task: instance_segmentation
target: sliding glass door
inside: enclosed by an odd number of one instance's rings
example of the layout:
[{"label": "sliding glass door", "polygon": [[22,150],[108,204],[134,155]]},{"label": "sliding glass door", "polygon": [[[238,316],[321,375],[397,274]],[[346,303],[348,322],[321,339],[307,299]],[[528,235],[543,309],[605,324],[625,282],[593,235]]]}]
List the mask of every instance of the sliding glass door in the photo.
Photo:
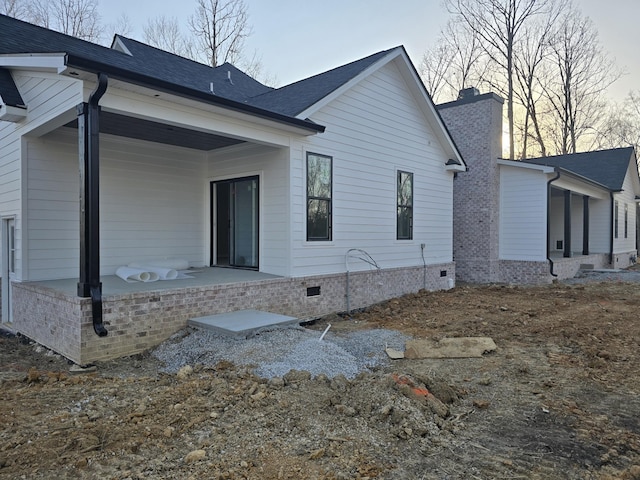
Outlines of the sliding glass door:
[{"label": "sliding glass door", "polygon": [[256,176],[215,182],[212,185],[212,194],[213,206],[212,210],[215,214],[213,225],[212,238],[213,251],[212,256],[212,264],[220,266],[228,266],[258,269],[259,233],[259,177]]}]

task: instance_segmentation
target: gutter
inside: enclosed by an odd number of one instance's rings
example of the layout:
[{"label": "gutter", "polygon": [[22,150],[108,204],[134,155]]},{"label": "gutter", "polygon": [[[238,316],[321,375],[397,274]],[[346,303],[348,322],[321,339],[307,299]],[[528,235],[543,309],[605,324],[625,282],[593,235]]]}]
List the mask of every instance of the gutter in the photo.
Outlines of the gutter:
[{"label": "gutter", "polygon": [[102,286],[100,279],[99,184],[99,101],[107,90],[108,76],[101,71],[98,75],[98,83],[95,90],[89,96],[88,103],[78,105],[79,117],[78,122],[80,148],[81,194],[80,204],[81,208],[80,217],[80,276],[78,284],[78,297],[91,297],[91,307],[93,328],[96,334],[101,337],[107,336],[108,332],[103,324],[102,299]]},{"label": "gutter", "polygon": [[125,69],[81,57],[68,53],[65,57],[65,65],[97,74],[108,73],[110,77],[145,87],[186,98],[217,105],[226,109],[301,128],[314,133],[321,133],[325,132],[325,127],[309,120],[305,120],[270,111],[244,103],[217,96],[211,93],[186,87]]},{"label": "gutter", "polygon": [[546,215],[547,219],[546,246],[546,254],[550,267],[549,273],[554,277],[558,276],[554,271],[554,263],[550,256],[550,212],[551,184],[560,178],[561,174],[559,168],[554,168],[555,173],[556,171],[556,176],[547,182],[547,211]]}]

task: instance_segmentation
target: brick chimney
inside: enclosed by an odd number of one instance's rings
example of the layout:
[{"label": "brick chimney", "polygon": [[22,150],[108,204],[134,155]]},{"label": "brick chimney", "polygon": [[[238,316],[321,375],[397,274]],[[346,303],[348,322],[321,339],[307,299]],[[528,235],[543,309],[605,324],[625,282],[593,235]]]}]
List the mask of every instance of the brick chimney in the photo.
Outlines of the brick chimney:
[{"label": "brick chimney", "polygon": [[458,174],[454,181],[454,219],[453,238],[457,280],[478,283],[499,281],[499,196],[500,180],[497,159],[502,157],[502,107],[505,100],[493,93],[480,94],[476,88],[461,89],[457,100],[436,106],[439,112],[469,168],[468,172]]}]

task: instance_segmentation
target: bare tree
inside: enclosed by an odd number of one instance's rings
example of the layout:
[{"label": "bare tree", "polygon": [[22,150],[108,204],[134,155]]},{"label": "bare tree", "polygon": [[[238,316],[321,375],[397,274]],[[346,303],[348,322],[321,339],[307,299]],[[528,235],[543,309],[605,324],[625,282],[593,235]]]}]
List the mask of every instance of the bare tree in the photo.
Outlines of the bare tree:
[{"label": "bare tree", "polygon": [[563,16],[551,44],[552,60],[555,67],[555,75],[549,78],[543,86],[546,99],[553,116],[546,135],[554,140],[556,152],[561,154],[577,152],[579,141],[589,134],[596,135],[599,119],[603,116],[606,105],[603,94],[607,88],[621,76],[621,72],[615,68],[614,61],[603,53],[596,31],[591,21],[573,8]]},{"label": "bare tree", "polygon": [[527,158],[529,151],[529,139],[535,141],[538,146],[538,154],[546,157],[547,151],[542,129],[540,110],[542,93],[541,80],[552,74],[548,64],[551,51],[551,39],[559,17],[568,6],[563,0],[550,6],[550,9],[546,15],[540,15],[536,22],[531,22],[523,26],[521,38],[515,45],[514,66],[516,85],[514,89],[514,95],[517,100],[524,108],[524,119],[521,128],[521,139],[519,143],[522,148],[520,158]]},{"label": "bare tree", "polygon": [[450,72],[451,58],[449,45],[440,37],[435,45],[424,53],[419,69],[419,73],[426,88],[434,102],[441,103],[446,95],[444,91],[446,84],[446,79]]},{"label": "bare tree", "polygon": [[196,38],[196,52],[207,63],[214,67],[227,62],[234,63],[240,60],[245,40],[251,33],[251,29],[248,23],[248,18],[246,6],[242,0],[197,0],[197,6],[196,13],[190,17],[189,24],[192,32]]},{"label": "bare tree", "polygon": [[24,0],[0,0],[0,13],[12,17],[22,19],[26,17],[27,12],[27,8],[26,4]]},{"label": "bare tree", "polygon": [[451,19],[441,33],[438,41],[433,49],[426,52],[421,65],[421,72],[426,85],[432,96],[439,101],[444,97],[452,100],[456,98],[460,90],[469,87],[479,87],[485,77],[486,62],[483,58],[483,50],[480,45],[479,39],[475,33],[465,28],[461,23]]},{"label": "bare tree", "polygon": [[640,91],[632,91],[621,105],[614,105],[610,108],[605,121],[600,126],[592,147],[597,149],[622,147],[631,146],[635,147],[636,152],[640,152]]},{"label": "bare tree", "polygon": [[549,4],[551,0],[446,0],[445,3],[450,13],[454,14],[462,22],[480,39],[482,47],[491,60],[502,72],[506,85],[507,109],[507,117],[509,133],[509,158],[513,159],[515,155],[514,128],[514,82],[515,78],[514,47],[522,33],[523,26],[534,17],[547,11]]},{"label": "bare tree", "polygon": [[[105,29],[113,33],[118,34],[124,36],[130,36],[134,30],[130,17],[127,14],[123,12],[118,17],[114,23],[108,25]],[[111,38],[107,39],[111,41]]]},{"label": "bare tree", "polygon": [[96,42],[100,39],[103,29],[100,22],[97,0],[31,0],[26,4],[25,19],[35,24],[86,40]]},{"label": "bare tree", "polygon": [[159,16],[152,19],[149,19],[143,29],[143,40],[147,43],[163,50],[171,52],[175,54],[189,58],[193,58],[193,48],[191,43],[188,38],[184,36],[181,30],[177,19],[174,17]]}]

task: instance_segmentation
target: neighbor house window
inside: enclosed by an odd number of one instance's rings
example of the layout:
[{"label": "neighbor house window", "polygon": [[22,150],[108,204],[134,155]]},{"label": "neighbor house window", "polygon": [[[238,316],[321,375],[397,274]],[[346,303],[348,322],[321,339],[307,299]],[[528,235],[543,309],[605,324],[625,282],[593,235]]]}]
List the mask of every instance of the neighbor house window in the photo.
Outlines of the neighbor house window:
[{"label": "neighbor house window", "polygon": [[624,238],[628,238],[628,204],[625,204],[624,209]]},{"label": "neighbor house window", "polygon": [[397,176],[397,240],[413,239],[413,174],[408,172],[398,171]]},{"label": "neighbor house window", "polygon": [[307,240],[312,241],[324,241],[331,240],[332,236],[332,157],[311,153],[307,153]]},{"label": "neighbor house window", "polygon": [[619,216],[618,212],[619,208],[618,201],[614,201],[614,238],[618,238],[618,230]]}]

